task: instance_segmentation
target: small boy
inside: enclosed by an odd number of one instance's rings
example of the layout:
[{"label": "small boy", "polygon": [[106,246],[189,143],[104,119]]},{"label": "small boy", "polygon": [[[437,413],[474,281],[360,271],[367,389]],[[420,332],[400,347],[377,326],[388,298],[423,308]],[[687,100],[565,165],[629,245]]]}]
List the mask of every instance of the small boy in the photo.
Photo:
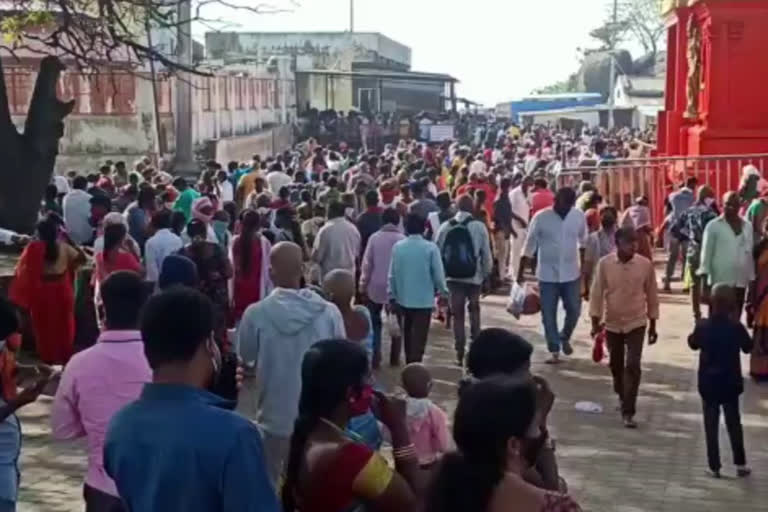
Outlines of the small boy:
[{"label": "small boy", "polygon": [[716,284],[712,289],[710,302],[711,306],[710,318],[700,321],[688,339],[689,346],[694,350],[700,350],[698,378],[699,392],[702,398],[708,462],[712,477],[719,478],[721,466],[718,439],[720,410],[722,407],[738,476],[745,477],[751,474],[751,469],[747,468],[739,406],[739,397],[743,391],[743,381],[739,349],[748,354],[754,344],[745,328],[736,316],[736,299],[732,287],[722,284]]},{"label": "small boy", "polygon": [[447,422],[446,414],[428,398],[432,385],[431,375],[424,365],[420,363],[411,363],[406,366],[402,372],[401,377],[402,385],[407,394],[406,403],[406,421],[411,441],[414,445],[421,469],[427,469],[434,465],[442,455],[454,448]]}]

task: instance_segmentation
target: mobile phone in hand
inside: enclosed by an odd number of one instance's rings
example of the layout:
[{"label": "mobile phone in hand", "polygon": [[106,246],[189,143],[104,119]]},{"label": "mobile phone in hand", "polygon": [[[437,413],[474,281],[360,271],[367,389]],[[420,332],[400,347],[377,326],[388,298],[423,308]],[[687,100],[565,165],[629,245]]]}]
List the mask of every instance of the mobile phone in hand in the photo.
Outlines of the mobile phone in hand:
[{"label": "mobile phone in hand", "polygon": [[238,394],[236,374],[238,365],[238,358],[236,353],[232,352],[222,353],[222,361],[221,370],[217,378],[213,384],[211,391],[225,399],[236,402],[238,398]]}]

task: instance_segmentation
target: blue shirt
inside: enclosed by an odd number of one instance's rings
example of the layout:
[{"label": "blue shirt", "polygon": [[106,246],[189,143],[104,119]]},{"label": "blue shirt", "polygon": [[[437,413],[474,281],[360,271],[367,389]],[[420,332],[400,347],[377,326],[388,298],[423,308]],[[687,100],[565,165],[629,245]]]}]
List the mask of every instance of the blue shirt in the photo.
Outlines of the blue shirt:
[{"label": "blue shirt", "polygon": [[140,398],[124,408],[114,416],[110,423],[104,448],[104,467],[117,486],[118,491],[128,510],[138,511],[189,512],[241,511],[246,512],[279,512],[276,494],[266,474],[260,433],[251,422],[231,411],[232,403],[201,389],[180,385],[150,383],[145,385]]},{"label": "blue shirt", "polygon": [[420,235],[410,235],[405,239],[398,242],[393,246],[389,275],[388,293],[390,298],[396,301],[402,307],[414,309],[432,309],[434,305],[435,293],[438,292],[447,295],[447,290],[442,260],[437,245]]}]

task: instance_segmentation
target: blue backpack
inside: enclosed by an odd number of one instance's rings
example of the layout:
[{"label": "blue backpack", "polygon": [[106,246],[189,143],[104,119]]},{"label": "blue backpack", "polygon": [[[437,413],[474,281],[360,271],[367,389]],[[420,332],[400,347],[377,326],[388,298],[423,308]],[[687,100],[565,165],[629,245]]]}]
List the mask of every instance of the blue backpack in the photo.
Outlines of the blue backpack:
[{"label": "blue backpack", "polygon": [[450,228],[446,235],[442,250],[442,258],[446,276],[449,278],[462,279],[471,278],[475,276],[477,272],[477,260],[471,235],[467,225],[475,219],[469,217],[461,222],[457,222],[455,219],[450,221]]}]

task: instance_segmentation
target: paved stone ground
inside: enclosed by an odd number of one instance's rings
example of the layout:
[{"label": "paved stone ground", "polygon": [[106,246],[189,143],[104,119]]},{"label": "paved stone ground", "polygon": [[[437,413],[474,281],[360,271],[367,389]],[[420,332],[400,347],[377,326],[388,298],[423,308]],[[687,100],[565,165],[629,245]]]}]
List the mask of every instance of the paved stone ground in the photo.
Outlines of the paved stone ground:
[{"label": "paved stone ground", "polygon": [[[725,479],[714,480],[705,475],[706,464],[700,404],[695,382],[696,356],[687,347],[686,338],[692,327],[688,298],[678,293],[662,296],[662,317],[659,323],[660,338],[657,345],[646,349],[643,361],[643,378],[638,408],[639,430],[629,431],[622,427],[607,365],[591,362],[588,317],[583,314],[575,336],[575,355],[565,364],[555,368],[543,364],[546,352],[538,316],[524,318],[518,323],[504,312],[504,297],[491,295],[483,300],[483,322],[485,326],[501,326],[517,330],[536,345],[533,370],[549,379],[558,397],[550,423],[558,442],[558,457],[561,469],[575,498],[589,511],[652,512],[751,511],[766,510],[768,487],[762,483],[768,471],[768,452],[763,448],[768,442],[768,390],[748,381],[744,395],[743,418],[749,462],[756,473],[749,479],[736,479],[724,427],[720,427]],[[82,511],[81,480],[86,465],[81,445],[55,443],[49,438],[48,415],[50,397],[23,410],[24,441],[20,511]],[[452,336],[443,327],[434,323],[426,363],[431,367],[436,383],[432,397],[451,412],[455,406],[456,384],[462,373],[453,364]],[[576,411],[573,404],[583,399],[603,405],[603,414],[589,414]],[[385,369],[379,378],[391,387],[397,382],[397,372]]]}]

